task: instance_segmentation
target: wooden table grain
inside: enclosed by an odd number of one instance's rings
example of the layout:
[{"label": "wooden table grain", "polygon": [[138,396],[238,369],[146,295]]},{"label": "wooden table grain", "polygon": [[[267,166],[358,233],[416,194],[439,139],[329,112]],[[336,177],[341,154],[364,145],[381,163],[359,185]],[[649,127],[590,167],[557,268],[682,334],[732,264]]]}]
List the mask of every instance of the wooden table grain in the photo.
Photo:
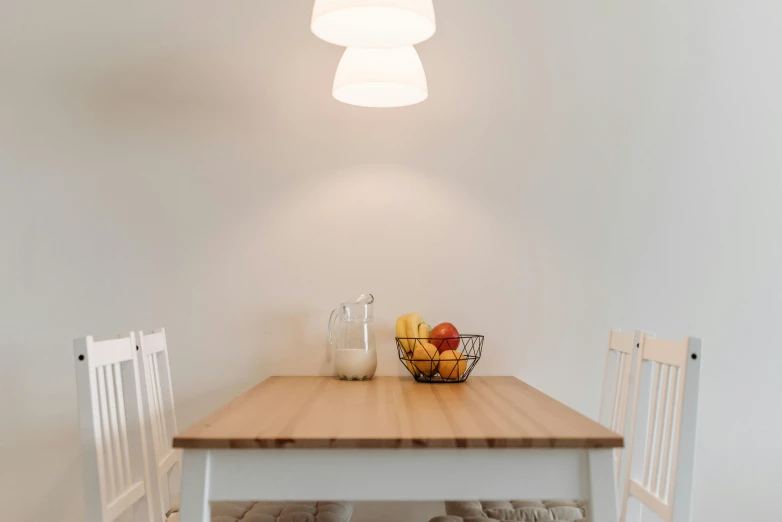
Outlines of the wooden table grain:
[{"label": "wooden table grain", "polygon": [[622,437],[516,378],[474,376],[464,383],[439,385],[419,383],[408,377],[380,377],[370,381],[356,382],[341,381],[331,377],[270,377],[174,438],[174,447],[197,449],[252,448],[298,449],[341,448],[612,448],[622,447]]}]

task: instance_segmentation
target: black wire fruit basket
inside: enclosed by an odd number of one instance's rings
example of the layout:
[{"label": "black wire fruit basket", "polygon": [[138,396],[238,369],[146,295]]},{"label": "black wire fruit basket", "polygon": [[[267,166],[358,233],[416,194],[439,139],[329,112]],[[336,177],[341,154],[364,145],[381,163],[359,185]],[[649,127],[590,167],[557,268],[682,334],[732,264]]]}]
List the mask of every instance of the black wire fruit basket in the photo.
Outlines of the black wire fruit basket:
[{"label": "black wire fruit basket", "polygon": [[461,335],[457,337],[440,339],[416,338],[403,338],[395,337],[399,358],[417,382],[436,383],[457,383],[466,381],[470,374],[481,357],[484,335]]}]

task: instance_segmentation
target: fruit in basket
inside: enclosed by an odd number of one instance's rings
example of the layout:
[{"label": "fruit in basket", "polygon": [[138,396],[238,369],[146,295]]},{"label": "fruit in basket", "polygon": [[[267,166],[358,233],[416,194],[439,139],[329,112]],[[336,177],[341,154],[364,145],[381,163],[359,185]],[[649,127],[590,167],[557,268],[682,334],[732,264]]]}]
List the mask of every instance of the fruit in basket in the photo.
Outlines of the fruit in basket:
[{"label": "fruit in basket", "polygon": [[429,342],[436,346],[439,352],[442,352],[450,350],[457,350],[460,346],[459,332],[453,324],[447,322],[439,324],[432,329],[429,336]]},{"label": "fruit in basket", "polygon": [[419,337],[419,333],[421,326],[426,324],[423,319],[420,313],[415,312],[407,315],[406,325],[405,329],[406,333],[405,337],[412,339],[408,341],[408,351],[414,351],[416,343],[413,339]]},{"label": "fruit in basket", "polygon": [[428,377],[433,376],[437,371],[440,358],[440,354],[435,346],[427,342],[418,341],[415,346],[412,358],[412,362],[420,373]]},{"label": "fruit in basket", "polygon": [[406,314],[399,317],[396,321],[395,327],[395,331],[396,337],[400,339],[399,343],[400,343],[405,353],[408,353],[409,351],[407,340],[403,339],[407,337],[406,327],[409,314]]},{"label": "fruit in basket", "polygon": [[409,348],[410,346],[407,339],[403,339],[407,337],[407,331],[406,331],[409,313],[398,317],[395,326],[396,337],[399,338],[399,343],[404,353],[402,361],[409,371],[415,376],[419,373],[411,361],[413,353]]},{"label": "fruit in basket", "polygon": [[431,331],[431,327],[425,323],[421,323],[419,326],[418,334],[417,336],[421,341],[428,342]]},{"label": "fruit in basket", "polygon": [[443,379],[450,380],[456,380],[462,377],[466,371],[467,363],[465,356],[457,350],[445,350],[439,354],[438,372]]},{"label": "fruit in basket", "polygon": [[410,313],[399,317],[396,322],[395,327],[395,333],[404,352],[403,362],[413,375],[417,375],[419,371],[411,360],[414,359],[414,353],[417,343],[416,339],[428,340],[429,334],[431,327],[425,323],[420,313]]}]

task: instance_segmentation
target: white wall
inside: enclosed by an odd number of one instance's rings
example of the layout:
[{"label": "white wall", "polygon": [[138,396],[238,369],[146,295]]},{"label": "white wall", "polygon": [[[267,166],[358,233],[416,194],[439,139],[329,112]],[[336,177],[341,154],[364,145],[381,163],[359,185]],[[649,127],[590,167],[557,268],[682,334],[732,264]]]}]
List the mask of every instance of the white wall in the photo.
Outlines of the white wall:
[{"label": "white wall", "polygon": [[609,192],[618,203],[617,218],[607,229],[616,242],[607,243],[610,260],[600,280],[613,291],[605,307],[616,324],[636,325],[663,337],[695,335],[703,338],[694,513],[696,521],[768,517],[772,509],[767,499],[779,497],[782,463],[782,418],[780,410],[782,355],[776,334],[782,315],[782,245],[780,238],[782,183],[782,78],[782,5],[778,2],[721,3],[719,9],[677,9],[677,31],[661,34],[655,50],[658,56],[648,65],[647,87],[630,117],[636,120],[628,175]]},{"label": "white wall", "polygon": [[385,112],[348,107],[330,99],[330,82],[341,52],[308,34],[309,1],[59,3],[40,0],[5,7],[0,23],[0,146],[0,394],[0,520],[80,520],[82,506],[71,339],[89,333],[105,338],[124,330],[168,327],[181,424],[188,424],[270,373],[328,373],[324,360],[326,318],[337,301],[368,290],[377,298],[381,374],[398,373],[391,336],[395,316],[417,309],[433,322],[445,320],[488,336],[481,373],[514,373],[587,414],[596,414],[603,344],[608,326],[643,327],[664,336],[699,335],[705,340],[694,520],[770,517],[773,507],[760,501],[778,488],[780,422],[775,414],[779,363],[773,333],[781,305],[778,238],[782,123],[780,59],[782,13],[776,2],[667,1],[641,6],[615,0],[575,3],[437,1],[438,34],[419,48],[428,75],[431,98],[419,106]]}]

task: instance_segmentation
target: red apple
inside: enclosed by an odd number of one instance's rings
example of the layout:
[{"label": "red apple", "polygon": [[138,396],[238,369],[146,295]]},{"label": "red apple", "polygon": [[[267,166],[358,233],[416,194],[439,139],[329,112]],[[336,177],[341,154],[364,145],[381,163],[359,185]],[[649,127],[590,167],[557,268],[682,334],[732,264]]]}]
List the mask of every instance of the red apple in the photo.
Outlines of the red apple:
[{"label": "red apple", "polygon": [[429,342],[437,347],[438,351],[441,353],[450,350],[459,350],[461,342],[460,344],[459,332],[453,324],[446,322],[436,325],[431,331],[429,338]]}]

